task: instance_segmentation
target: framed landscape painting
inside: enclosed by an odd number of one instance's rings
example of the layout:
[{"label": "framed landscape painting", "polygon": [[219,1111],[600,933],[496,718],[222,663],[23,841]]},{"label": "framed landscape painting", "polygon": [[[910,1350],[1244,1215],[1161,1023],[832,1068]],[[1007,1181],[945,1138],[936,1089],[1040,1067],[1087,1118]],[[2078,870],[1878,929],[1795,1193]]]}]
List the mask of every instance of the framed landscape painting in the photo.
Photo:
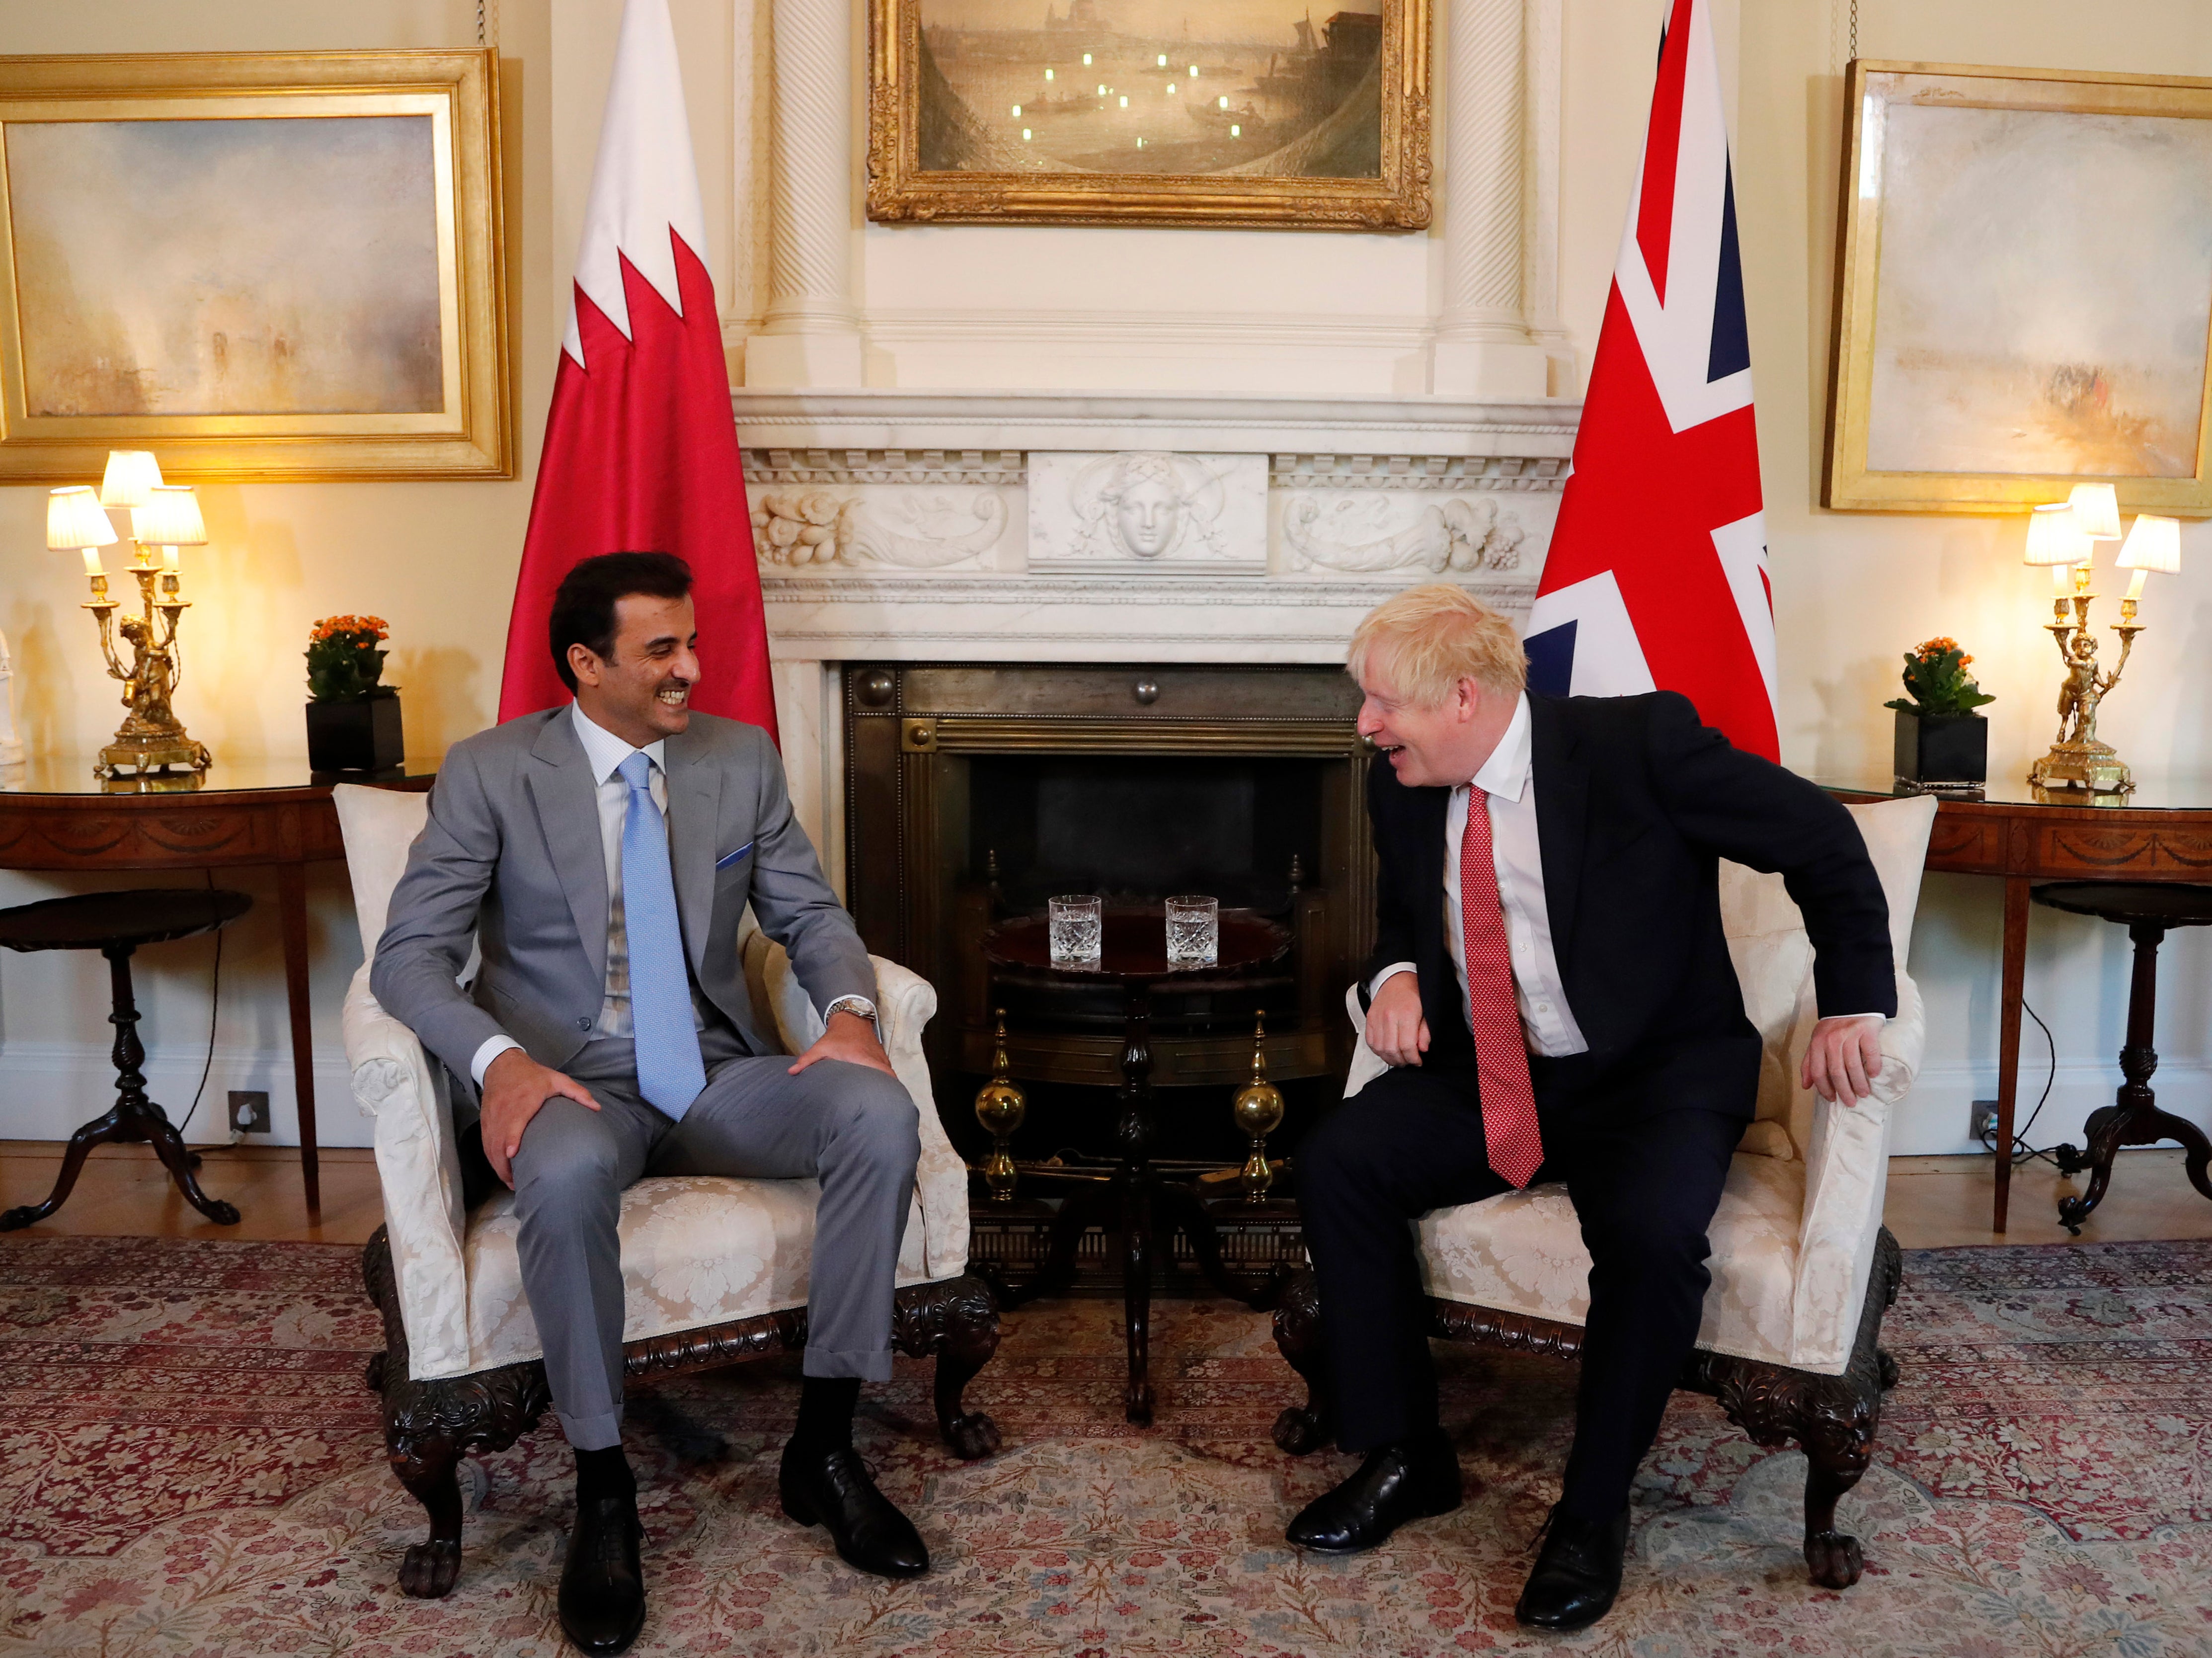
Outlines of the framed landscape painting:
[{"label": "framed landscape painting", "polygon": [[1195,9],[1182,0],[871,0],[868,216],[880,222],[1419,229],[1430,222],[1429,0],[1355,0],[1319,16],[1295,0],[1220,0]]},{"label": "framed landscape painting", "polygon": [[2063,499],[2075,482],[2112,482],[2124,510],[2212,515],[2212,80],[1860,61],[1851,65],[1824,503],[1834,509],[1991,511]]},{"label": "framed landscape painting", "polygon": [[109,448],[157,448],[166,472],[185,478],[398,478],[512,476],[495,58],[483,52],[421,52],[0,58],[0,479],[73,481],[96,472]]}]

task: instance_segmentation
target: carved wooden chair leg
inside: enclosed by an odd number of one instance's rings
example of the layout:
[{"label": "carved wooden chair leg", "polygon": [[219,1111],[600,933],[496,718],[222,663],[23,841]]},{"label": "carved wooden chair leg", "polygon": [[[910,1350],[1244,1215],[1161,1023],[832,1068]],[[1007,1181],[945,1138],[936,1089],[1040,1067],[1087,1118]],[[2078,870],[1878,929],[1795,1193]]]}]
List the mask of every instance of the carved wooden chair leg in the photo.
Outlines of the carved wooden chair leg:
[{"label": "carved wooden chair leg", "polygon": [[1304,1407],[1290,1406],[1280,1413],[1272,1432],[1275,1444],[1291,1455],[1304,1455],[1329,1443],[1334,1437],[1324,1376],[1317,1279],[1310,1266],[1292,1275],[1282,1289],[1273,1315],[1273,1333],[1279,1352],[1305,1381],[1309,1397]]},{"label": "carved wooden chair leg", "polygon": [[1864,1566],[1859,1539],[1836,1529],[1836,1512],[1839,1498],[1856,1484],[1869,1466],[1872,1431],[1812,1432],[1802,1441],[1808,1459],[1803,1551],[1814,1583],[1839,1591],[1859,1582]]},{"label": "carved wooden chair leg", "polygon": [[461,1448],[448,1436],[410,1442],[405,1450],[393,1448],[390,1457],[395,1474],[427,1511],[430,1532],[425,1541],[406,1547],[398,1579],[404,1594],[415,1598],[443,1598],[458,1582],[464,1509],[457,1478]]},{"label": "carved wooden chair leg", "polygon": [[934,1356],[933,1405],[940,1432],[948,1448],[963,1459],[975,1460],[994,1454],[1002,1444],[1000,1432],[988,1413],[963,1410],[963,1389],[995,1353],[1000,1337],[999,1313],[990,1287],[971,1273],[957,1279],[901,1289],[895,1308],[894,1343],[912,1357]]}]

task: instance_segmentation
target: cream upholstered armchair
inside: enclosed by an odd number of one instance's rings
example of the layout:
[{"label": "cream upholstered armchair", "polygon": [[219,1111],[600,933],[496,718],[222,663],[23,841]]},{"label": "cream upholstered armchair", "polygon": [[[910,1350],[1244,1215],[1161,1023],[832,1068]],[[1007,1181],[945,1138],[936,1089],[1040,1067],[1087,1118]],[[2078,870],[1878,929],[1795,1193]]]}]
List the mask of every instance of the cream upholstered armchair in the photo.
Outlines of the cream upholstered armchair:
[{"label": "cream upholstered armchair", "polygon": [[[410,1031],[374,1002],[365,960],[346,997],[343,1028],[355,1100],[375,1121],[375,1154],[386,1217],[363,1254],[366,1288],[383,1314],[387,1349],[370,1364],[369,1384],[382,1393],[387,1451],[397,1475],[429,1512],[430,1538],[407,1551],[399,1581],[410,1595],[444,1595],[458,1578],[462,1511],[455,1471],[465,1452],[501,1449],[531,1428],[549,1405],[540,1342],[520,1283],[512,1193],[503,1190],[465,1213],[445,1075]],[[816,1182],[686,1176],[644,1179],[624,1192],[619,1223],[626,1298],[625,1368],[634,1383],[805,1346]],[[935,1407],[944,1439],[962,1457],[987,1456],[1000,1442],[989,1417],[962,1409],[962,1392],[999,1343],[998,1314],[988,1288],[968,1272],[967,1173],[938,1119],[920,1039],[937,1003],[933,987],[906,968],[877,958],[880,1030],[896,1072],[916,1101],[922,1143],[917,1182],[897,1267],[894,1343],[911,1356],[935,1356]],[[410,844],[427,818],[425,795],[343,785],[335,791],[366,955],[372,959]],[[749,924],[740,943],[758,1025],[796,1053],[820,1034],[821,1019],[791,973],[784,951]]]},{"label": "cream upholstered armchair", "polygon": [[[1836,1530],[1836,1503],[1864,1473],[1894,1363],[1876,1346],[1881,1315],[1899,1284],[1899,1249],[1881,1222],[1892,1112],[1917,1074],[1925,1039],[1922,1000],[1904,966],[1936,802],[1927,797],[1852,807],[1888,899],[1899,1009],[1882,1034],[1883,1064],[1872,1098],[1854,1106],[1832,1106],[1797,1086],[1798,1065],[1815,1021],[1811,943],[1781,879],[1723,862],[1719,883],[1723,923],[1747,1013],[1765,1040],[1757,1112],[1737,1152],[1710,1234],[1711,1279],[1697,1350],[1678,1387],[1717,1396],[1730,1418],[1763,1446],[1797,1440],[1808,1456],[1804,1551],[1814,1582],[1835,1589],[1856,1582],[1863,1565],[1858,1541]],[[1565,1186],[1549,1184],[1427,1214],[1417,1223],[1433,1337],[1575,1356],[1587,1308],[1589,1261]],[[1310,1270],[1292,1278],[1275,1314],[1276,1343],[1309,1383],[1308,1405],[1284,1411],[1274,1434],[1282,1449],[1304,1454],[1330,1437],[1320,1362],[1321,1308]],[[1385,1068],[1362,1041],[1346,1084],[1350,1096]]]}]

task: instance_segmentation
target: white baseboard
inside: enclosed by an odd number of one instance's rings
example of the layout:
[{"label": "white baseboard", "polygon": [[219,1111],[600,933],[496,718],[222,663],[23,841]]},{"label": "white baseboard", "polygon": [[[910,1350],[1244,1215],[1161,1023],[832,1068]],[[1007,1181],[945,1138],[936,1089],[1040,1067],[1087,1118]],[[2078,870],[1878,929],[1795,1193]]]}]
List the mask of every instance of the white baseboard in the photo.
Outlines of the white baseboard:
[{"label": "white baseboard", "polygon": [[[2063,1142],[2083,1143],[2085,1120],[2095,1109],[2112,1104],[2122,1080],[2116,1060],[2102,1062],[2061,1060],[2053,1077],[2048,1062],[2031,1054],[2022,1056],[2014,1130],[2038,1149]],[[1996,1099],[1997,1083],[1994,1064],[1928,1067],[1917,1077],[1912,1090],[1899,1108],[1891,1141],[1892,1155],[1953,1155],[1985,1150],[1968,1132],[1972,1101]],[[2212,1064],[2189,1060],[2161,1064],[2150,1079],[2160,1107],[2212,1131]],[[2051,1082],[2048,1100],[2031,1129],[2027,1124],[2049,1077]]]},{"label": "white baseboard", "polygon": [[[11,1040],[0,1045],[0,1135],[11,1139],[65,1140],[82,1125],[104,1112],[115,1099],[115,1071],[104,1045]],[[289,1052],[218,1046],[186,1138],[193,1145],[245,1143],[295,1147],[300,1143]],[[348,1067],[335,1051],[313,1064],[318,1143],[324,1146],[368,1146],[374,1143],[373,1122],[361,1112],[352,1097]],[[209,1056],[204,1047],[196,1051],[172,1051],[149,1057],[144,1067],[149,1095],[177,1122],[184,1121]],[[270,1094],[272,1133],[237,1135],[228,1125],[228,1095],[232,1089],[264,1091]]]}]

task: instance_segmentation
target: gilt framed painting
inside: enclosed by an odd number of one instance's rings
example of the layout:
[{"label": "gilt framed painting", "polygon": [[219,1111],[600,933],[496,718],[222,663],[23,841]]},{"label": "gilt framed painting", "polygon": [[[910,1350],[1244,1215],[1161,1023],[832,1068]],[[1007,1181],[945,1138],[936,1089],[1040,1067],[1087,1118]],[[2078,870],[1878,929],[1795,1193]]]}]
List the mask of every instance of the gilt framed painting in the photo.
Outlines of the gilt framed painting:
[{"label": "gilt framed painting", "polygon": [[1239,226],[1358,229],[1420,229],[1430,222],[1429,0],[1353,0],[1322,15],[1292,0],[1229,0],[1199,7],[1167,0],[871,0],[868,216],[878,222]]},{"label": "gilt framed painting", "polygon": [[291,54],[192,54],[0,59],[0,479],[72,481],[96,473],[108,448],[155,448],[170,476],[283,479],[501,477],[513,475],[495,58],[487,52],[395,51]]},{"label": "gilt framed painting", "polygon": [[1862,60],[1851,65],[1823,505],[1838,509],[1990,512],[2061,499],[2080,481],[2112,482],[2124,511],[2212,515],[2208,363],[2212,363],[2212,80]]}]

